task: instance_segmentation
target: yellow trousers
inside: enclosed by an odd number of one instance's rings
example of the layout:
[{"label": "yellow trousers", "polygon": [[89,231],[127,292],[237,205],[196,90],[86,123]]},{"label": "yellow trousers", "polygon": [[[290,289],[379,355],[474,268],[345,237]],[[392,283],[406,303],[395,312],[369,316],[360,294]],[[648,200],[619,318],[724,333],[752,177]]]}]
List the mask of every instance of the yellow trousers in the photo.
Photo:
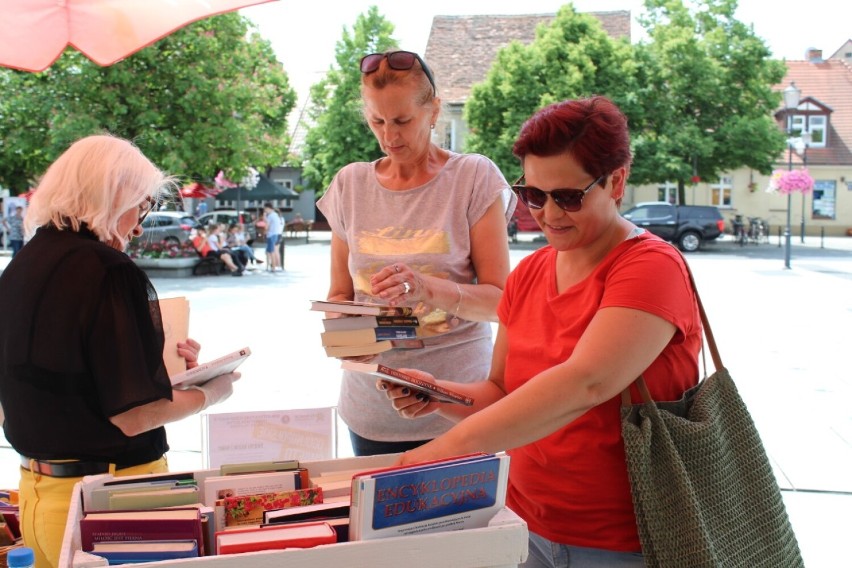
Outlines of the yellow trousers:
[{"label": "yellow trousers", "polygon": [[[19,506],[23,544],[33,549],[35,554],[35,568],[57,568],[74,485],[82,479],[81,477],[60,478],[43,475],[21,468]],[[137,475],[168,472],[167,458],[163,457],[158,460],[149,463],[117,470],[112,465],[109,472],[117,476]]]}]

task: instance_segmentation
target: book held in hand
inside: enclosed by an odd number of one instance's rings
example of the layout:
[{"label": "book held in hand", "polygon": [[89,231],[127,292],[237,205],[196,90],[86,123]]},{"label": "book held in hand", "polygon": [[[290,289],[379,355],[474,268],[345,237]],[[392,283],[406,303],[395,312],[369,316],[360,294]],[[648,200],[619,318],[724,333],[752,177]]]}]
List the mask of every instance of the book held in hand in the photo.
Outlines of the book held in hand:
[{"label": "book held in hand", "polygon": [[342,346],[361,345],[384,340],[407,339],[414,339],[420,336],[420,332],[419,328],[410,326],[390,326],[386,327],[333,331],[327,331],[321,333],[322,346]]},{"label": "book held in hand", "polygon": [[358,315],[350,315],[350,316],[331,318],[325,318],[322,320],[324,331],[345,331],[359,329],[406,326],[415,327],[420,327],[419,319],[415,316],[380,316]]},{"label": "book held in hand", "polygon": [[245,347],[226,355],[195,367],[178,374],[170,377],[173,388],[183,389],[195,385],[204,383],[218,376],[234,372],[239,365],[251,354],[250,348]]},{"label": "book held in hand", "polygon": [[486,527],[493,516],[504,507],[510,458],[506,453],[465,457],[392,468],[359,474],[353,478],[349,528],[350,540],[367,540],[379,538]]},{"label": "book held in hand", "polygon": [[333,346],[325,346],[324,348],[327,356],[332,357],[354,357],[378,354],[389,350],[393,348],[393,344],[390,339],[381,341],[359,345]]},{"label": "book held in hand", "polygon": [[469,407],[473,404],[473,399],[466,395],[451,390],[441,386],[404,373],[396,369],[380,364],[349,361],[343,361],[341,365],[343,369],[371,374],[392,383],[410,388],[428,395],[435,401],[441,402],[462,404]]},{"label": "book held in hand", "polygon": [[347,314],[382,316],[411,316],[413,313],[413,307],[398,306],[394,307],[386,305],[374,303],[339,300],[311,300],[311,310],[336,313]]}]

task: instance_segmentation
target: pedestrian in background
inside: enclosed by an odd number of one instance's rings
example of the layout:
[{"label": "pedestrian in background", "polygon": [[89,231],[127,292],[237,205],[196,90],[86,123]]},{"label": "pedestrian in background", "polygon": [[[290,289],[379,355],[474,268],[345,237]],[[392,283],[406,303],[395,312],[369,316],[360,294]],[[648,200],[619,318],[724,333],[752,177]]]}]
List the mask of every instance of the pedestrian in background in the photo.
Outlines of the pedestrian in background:
[{"label": "pedestrian in background", "polygon": [[9,216],[6,220],[7,236],[12,253],[13,259],[24,245],[24,226],[23,209],[21,206],[17,206],[14,211],[13,215]]},{"label": "pedestrian in background", "polygon": [[266,241],[266,248],[267,270],[272,271],[283,270],[278,249],[278,244],[282,237],[283,227],[283,222],[279,214],[271,203],[264,203],[264,214]]}]

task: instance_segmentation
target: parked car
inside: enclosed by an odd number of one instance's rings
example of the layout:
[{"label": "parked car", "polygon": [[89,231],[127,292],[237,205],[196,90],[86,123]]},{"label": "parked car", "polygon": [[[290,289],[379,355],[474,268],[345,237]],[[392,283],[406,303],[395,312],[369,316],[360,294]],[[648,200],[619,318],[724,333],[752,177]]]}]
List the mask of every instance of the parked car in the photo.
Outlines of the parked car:
[{"label": "parked car", "polygon": [[638,204],[624,212],[623,216],[635,224],[668,241],[675,243],[682,251],[689,252],[698,250],[705,241],[717,239],[724,231],[725,225],[724,217],[716,206],[700,206],[674,205],[664,202],[645,202]]},{"label": "parked car", "polygon": [[245,227],[248,239],[253,240],[257,239],[258,232],[257,228],[255,215],[249,211],[242,210],[238,213],[235,209],[218,209],[202,215],[198,217],[198,225],[206,227],[212,224],[224,224],[228,226],[241,222]]},{"label": "parked car", "polygon": [[195,217],[185,212],[175,211],[156,211],[150,213],[142,223],[143,232],[142,239],[151,242],[165,241],[177,244],[184,243],[189,237],[191,232],[197,224]]}]

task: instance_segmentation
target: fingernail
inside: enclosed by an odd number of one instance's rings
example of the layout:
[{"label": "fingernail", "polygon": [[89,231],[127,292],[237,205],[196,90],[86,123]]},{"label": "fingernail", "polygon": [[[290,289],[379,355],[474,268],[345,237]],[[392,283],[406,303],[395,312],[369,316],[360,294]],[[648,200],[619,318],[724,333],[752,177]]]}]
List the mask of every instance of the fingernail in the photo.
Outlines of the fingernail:
[{"label": "fingernail", "polygon": [[410,393],[410,391],[408,387],[403,387],[402,391],[401,391],[404,396],[408,396]]},{"label": "fingernail", "polygon": [[419,401],[424,401],[428,398],[426,394],[418,392],[415,396],[415,398]]},{"label": "fingernail", "polygon": [[380,382],[379,385],[380,390],[384,391],[388,388],[386,383],[382,382]]}]

